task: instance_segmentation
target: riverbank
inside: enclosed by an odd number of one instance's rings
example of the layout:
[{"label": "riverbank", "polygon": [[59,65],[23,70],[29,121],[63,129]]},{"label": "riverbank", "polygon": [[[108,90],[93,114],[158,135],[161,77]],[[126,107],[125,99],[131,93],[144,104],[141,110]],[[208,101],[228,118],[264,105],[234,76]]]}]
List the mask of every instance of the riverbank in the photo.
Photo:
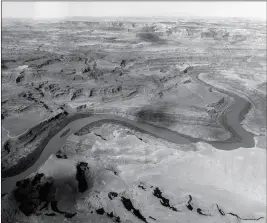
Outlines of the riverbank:
[{"label": "riverbank", "polygon": [[[239,148],[240,147],[254,147],[254,140],[252,135],[244,130],[239,122],[241,114],[244,115],[243,110],[247,110],[249,102],[245,101],[246,100],[231,93],[231,96],[234,97],[236,103],[232,110],[220,117],[220,123],[230,132],[232,136],[230,139],[220,142],[207,142],[217,148],[226,150]],[[47,133],[47,136],[43,138],[38,146],[29,154],[21,159],[13,166],[5,170],[2,170],[2,177],[5,178],[14,176],[21,173],[34,164],[41,154],[50,140],[57,134],[61,135],[67,130],[66,127],[77,120],[87,117],[92,116],[94,112],[86,113],[69,114],[65,112],[66,117],[55,126],[50,129]],[[197,139],[173,132],[168,129],[152,125],[152,124],[139,123],[129,120],[114,116],[102,117],[102,120],[94,120],[98,122],[100,121],[119,122],[127,126],[133,127],[150,134],[179,144],[197,142],[206,140]],[[29,130],[17,138],[17,140],[25,140],[25,137],[33,130]],[[50,123],[45,121],[31,129],[37,129],[41,126]],[[200,81],[197,76],[196,71],[191,77],[198,81]],[[55,153],[57,149],[59,149],[63,142],[60,145],[56,144],[57,148],[50,152]],[[5,148],[12,144],[10,139],[4,146]],[[72,128],[72,131],[68,131],[64,138],[70,134],[75,133]],[[82,121],[82,125],[79,128],[85,127],[86,123]],[[29,137],[35,139],[36,135],[33,134]],[[227,92],[217,88],[218,91]],[[207,85],[211,88],[213,86]]]},{"label": "riverbank", "polygon": [[[228,150],[230,146],[237,148],[243,146],[254,147],[254,142],[253,135],[245,131],[242,127],[240,123],[244,116],[248,110],[250,103],[244,99],[234,94],[229,92],[230,95],[234,98],[235,102],[235,106],[230,110],[219,118],[220,124],[231,133],[231,138],[222,142],[210,142],[205,140],[197,139],[180,134],[175,135],[188,139],[187,143],[197,142],[200,141],[208,142],[218,149],[224,149]],[[62,130],[65,126],[74,121],[82,118],[91,116],[95,113],[91,111],[87,113],[81,113],[71,114],[65,113],[67,116],[55,126],[50,129],[46,137],[43,138],[38,146],[31,153],[19,160],[17,164],[6,170],[2,170],[2,175],[4,178],[13,176],[22,172],[28,168],[36,161],[47,144],[51,138],[55,135],[60,132],[62,135]],[[48,124],[49,121],[44,121],[16,138],[14,141],[24,141],[24,138],[35,129],[39,129],[40,126]],[[199,79],[198,76],[199,72],[197,68],[198,74],[194,71],[190,76],[195,80],[207,85],[207,86],[212,87],[211,85],[207,84]],[[4,144],[4,148],[11,144],[13,140],[9,140]],[[173,141],[171,137],[166,140],[170,140],[174,142],[179,143],[179,139]],[[168,138],[167,134],[164,136],[156,135],[162,138]],[[216,89],[226,94],[229,93],[220,89]],[[126,118],[123,124],[127,126],[128,124]],[[103,121],[112,121],[112,117],[107,120],[104,119]],[[33,134],[32,136],[33,140],[37,137]],[[165,131],[172,132],[167,129],[162,129]],[[130,124],[131,127],[137,127]],[[160,129],[158,126],[154,126],[156,128]],[[152,131],[149,133],[153,135]],[[176,134],[173,131],[172,134]],[[151,128],[153,125],[151,123]]]}]

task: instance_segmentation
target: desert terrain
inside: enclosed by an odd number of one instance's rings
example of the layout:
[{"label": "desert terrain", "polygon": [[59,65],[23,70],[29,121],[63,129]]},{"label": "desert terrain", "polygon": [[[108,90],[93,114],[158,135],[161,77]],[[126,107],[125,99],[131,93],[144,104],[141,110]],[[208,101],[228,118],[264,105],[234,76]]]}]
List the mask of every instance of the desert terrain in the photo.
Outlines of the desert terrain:
[{"label": "desert terrain", "polygon": [[109,18],[74,18],[60,21],[2,20],[1,95],[2,222],[174,222],[266,222],[266,22],[231,19],[225,20],[170,18],[125,18],[121,19]]}]

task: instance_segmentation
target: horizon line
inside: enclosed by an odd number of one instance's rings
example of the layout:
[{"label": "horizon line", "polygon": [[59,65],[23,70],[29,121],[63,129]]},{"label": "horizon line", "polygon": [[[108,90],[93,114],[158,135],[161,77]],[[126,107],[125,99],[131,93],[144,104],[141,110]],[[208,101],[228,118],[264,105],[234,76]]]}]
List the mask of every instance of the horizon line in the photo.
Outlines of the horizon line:
[{"label": "horizon line", "polygon": [[151,15],[151,16],[105,16],[73,16],[53,17],[41,17],[37,18],[31,17],[16,17],[10,16],[12,17],[5,16],[1,16],[3,20],[4,19],[16,19],[33,20],[37,20],[35,21],[42,20],[63,20],[71,18],[92,18],[96,19],[107,18],[117,18],[115,19],[122,18],[142,19],[156,18],[160,19],[171,18],[177,18],[175,19],[184,18],[204,18],[223,19],[238,19],[245,20],[245,19],[249,20],[266,21],[266,16],[265,18],[259,17],[244,17],[226,16],[228,17],[222,16],[203,16],[193,15],[189,15],[169,16],[171,15],[165,16],[163,15],[159,16],[155,15]]}]

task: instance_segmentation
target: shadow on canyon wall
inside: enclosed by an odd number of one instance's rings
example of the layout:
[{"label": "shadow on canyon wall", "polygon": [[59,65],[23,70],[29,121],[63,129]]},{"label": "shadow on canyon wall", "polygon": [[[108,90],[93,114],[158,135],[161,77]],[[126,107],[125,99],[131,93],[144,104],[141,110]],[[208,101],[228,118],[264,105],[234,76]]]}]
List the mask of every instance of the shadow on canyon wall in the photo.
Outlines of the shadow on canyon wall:
[{"label": "shadow on canyon wall", "polygon": [[175,116],[167,113],[168,107],[163,105],[159,105],[157,106],[145,106],[140,109],[136,114],[136,118],[137,122],[149,122],[157,124],[163,124],[166,128],[166,126],[170,126],[175,123]]},{"label": "shadow on canyon wall", "polygon": [[167,41],[161,38],[156,34],[152,32],[139,32],[138,34],[137,32],[137,37],[138,37],[143,41],[155,43],[160,44],[166,44]]}]

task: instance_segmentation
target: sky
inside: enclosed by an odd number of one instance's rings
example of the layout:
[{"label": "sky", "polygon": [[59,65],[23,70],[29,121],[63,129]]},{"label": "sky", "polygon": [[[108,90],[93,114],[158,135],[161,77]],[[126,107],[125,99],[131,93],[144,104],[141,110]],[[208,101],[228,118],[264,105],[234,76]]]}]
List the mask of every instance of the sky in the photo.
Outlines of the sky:
[{"label": "sky", "polygon": [[233,1],[215,2],[209,1],[205,2],[201,1],[194,2],[168,1],[170,2],[162,1],[155,1],[157,2],[150,1],[146,2],[136,1],[133,2],[129,1],[110,1],[106,2],[102,1],[98,2],[94,1],[90,2],[60,2],[2,2],[2,18],[22,18],[45,19],[61,18],[77,16],[83,16],[102,17],[106,16],[111,17],[123,17],[128,16],[132,17],[167,16],[183,16],[228,17],[242,17],[266,20],[266,1],[257,2],[255,1],[245,1],[231,2]]}]

